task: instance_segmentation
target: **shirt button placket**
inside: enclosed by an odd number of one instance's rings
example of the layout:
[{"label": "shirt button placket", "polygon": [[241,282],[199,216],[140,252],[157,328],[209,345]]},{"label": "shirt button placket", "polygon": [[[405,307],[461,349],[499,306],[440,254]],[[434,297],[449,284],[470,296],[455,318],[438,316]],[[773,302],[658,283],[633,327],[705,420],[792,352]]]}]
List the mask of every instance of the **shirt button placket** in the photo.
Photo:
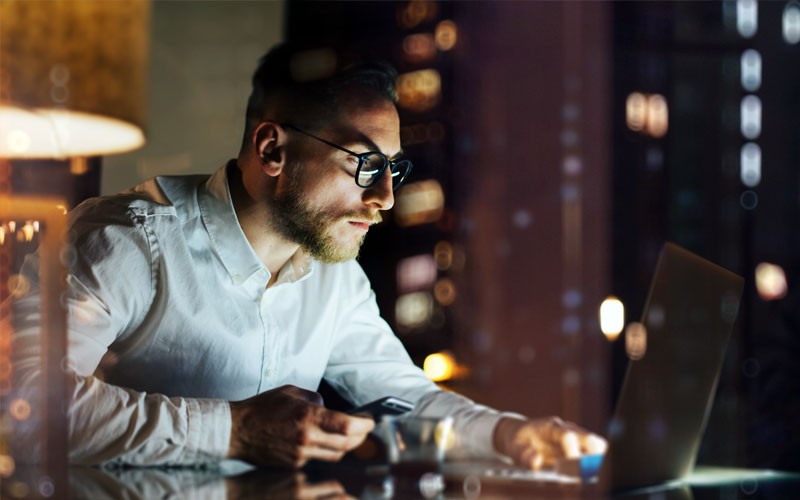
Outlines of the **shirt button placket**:
[{"label": "shirt button placket", "polygon": [[262,377],[262,385],[271,388],[274,386],[275,370],[275,354],[276,348],[275,343],[276,325],[268,310],[271,295],[268,290],[262,294],[261,303],[261,310],[262,324],[264,332],[264,348],[262,358],[262,364],[263,368]]}]

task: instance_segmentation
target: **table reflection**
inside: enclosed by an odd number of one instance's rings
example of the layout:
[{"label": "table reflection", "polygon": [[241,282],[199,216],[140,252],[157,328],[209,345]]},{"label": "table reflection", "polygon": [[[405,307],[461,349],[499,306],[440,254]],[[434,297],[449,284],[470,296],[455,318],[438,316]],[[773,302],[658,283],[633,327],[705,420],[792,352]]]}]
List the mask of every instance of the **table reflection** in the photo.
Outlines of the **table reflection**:
[{"label": "table reflection", "polygon": [[347,498],[357,498],[347,494],[342,483],[334,479],[311,480],[306,473],[299,471],[263,469],[253,469],[234,475],[228,470],[216,467],[201,469],[155,468],[112,468],[72,467],[70,471],[70,497],[84,499],[141,499],[166,498],[221,499],[251,499],[260,498],[280,499]]},{"label": "table reflection", "polygon": [[462,476],[430,473],[420,477],[391,476],[388,467],[377,467],[355,462],[337,464],[311,463],[301,471],[268,469],[256,469],[240,462],[205,468],[110,468],[70,467],[70,498],[99,500],[114,499],[190,498],[195,499],[274,499],[357,498],[366,500],[419,498],[432,499],[522,498],[529,499],[578,498],[582,499],[667,500],[698,500],[728,498],[768,499],[791,498],[800,490],[800,474],[737,469],[700,468],[683,482],[612,495],[597,492],[545,487],[531,483],[505,483],[474,475]]}]

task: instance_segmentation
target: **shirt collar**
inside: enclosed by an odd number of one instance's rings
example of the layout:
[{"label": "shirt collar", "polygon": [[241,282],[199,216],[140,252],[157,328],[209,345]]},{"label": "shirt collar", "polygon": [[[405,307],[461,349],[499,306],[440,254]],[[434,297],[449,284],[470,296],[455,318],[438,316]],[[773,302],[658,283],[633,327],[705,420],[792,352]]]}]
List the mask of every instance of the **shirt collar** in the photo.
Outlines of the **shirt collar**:
[{"label": "shirt collar", "polygon": [[[206,228],[213,246],[234,283],[239,284],[243,283],[256,273],[261,273],[267,282],[270,277],[268,271],[255,253],[240,226],[233,205],[228,182],[228,169],[237,167],[235,160],[230,160],[227,164],[221,167],[209,177],[206,183],[200,186],[198,194],[198,202],[203,222]],[[313,268],[313,260],[301,249],[296,252],[279,271],[276,283],[292,282],[300,280],[310,275]]]}]

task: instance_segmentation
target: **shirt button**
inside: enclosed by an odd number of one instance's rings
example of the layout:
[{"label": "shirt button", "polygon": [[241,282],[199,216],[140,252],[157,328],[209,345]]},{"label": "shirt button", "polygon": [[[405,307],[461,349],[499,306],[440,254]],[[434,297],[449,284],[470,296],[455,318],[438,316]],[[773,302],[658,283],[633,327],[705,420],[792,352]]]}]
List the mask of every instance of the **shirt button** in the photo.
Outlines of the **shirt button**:
[{"label": "shirt button", "polygon": [[265,369],[264,373],[265,377],[269,378],[272,377],[273,371],[272,369]]},{"label": "shirt button", "polygon": [[237,274],[233,276],[233,280],[235,284],[241,284],[243,281],[243,279],[241,275]]}]

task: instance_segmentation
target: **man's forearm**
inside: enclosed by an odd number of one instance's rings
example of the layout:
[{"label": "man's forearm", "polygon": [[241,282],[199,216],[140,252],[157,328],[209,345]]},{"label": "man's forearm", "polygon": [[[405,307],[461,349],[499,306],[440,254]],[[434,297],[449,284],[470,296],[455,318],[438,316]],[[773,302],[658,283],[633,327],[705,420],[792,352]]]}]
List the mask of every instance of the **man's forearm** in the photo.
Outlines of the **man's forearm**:
[{"label": "man's forearm", "polygon": [[522,417],[515,414],[502,413],[482,405],[477,404],[465,397],[451,392],[437,390],[423,397],[416,405],[415,414],[422,416],[453,416],[456,436],[456,446],[448,453],[452,456],[485,459],[501,458],[495,444],[495,429],[501,419]]},{"label": "man's forearm", "polygon": [[69,422],[70,462],[78,464],[92,464],[111,463],[137,465],[184,465],[213,462],[225,458],[230,438],[230,410],[227,402],[222,400],[183,398],[170,398],[157,394],[148,394],[107,384],[95,378],[72,375],[75,384],[69,402]]},{"label": "man's forearm", "polygon": [[[69,443],[68,454],[70,463],[85,465],[113,464],[140,465],[185,465],[211,462],[224,458],[230,434],[230,413],[226,401],[182,398],[168,398],[162,395],[143,393],[107,384],[94,377],[83,377],[70,373],[70,391],[67,397],[67,431]],[[15,429],[12,444],[15,456],[23,463],[36,463],[42,458],[40,426],[47,424],[33,417]],[[39,382],[39,373],[26,369],[24,385],[17,388],[18,395],[34,404],[43,396]]]}]

